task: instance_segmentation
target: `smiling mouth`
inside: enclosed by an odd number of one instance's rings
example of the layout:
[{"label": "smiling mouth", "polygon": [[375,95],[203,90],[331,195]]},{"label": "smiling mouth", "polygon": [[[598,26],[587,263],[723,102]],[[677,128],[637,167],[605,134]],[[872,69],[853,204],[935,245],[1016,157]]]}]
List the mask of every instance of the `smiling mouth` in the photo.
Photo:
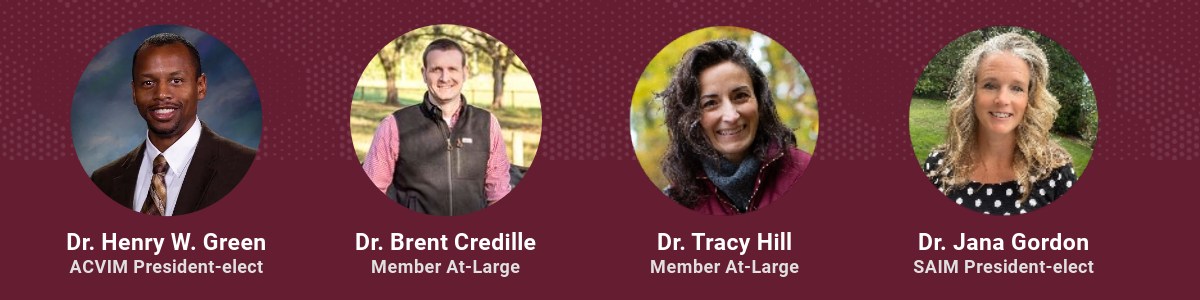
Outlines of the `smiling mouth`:
[{"label": "smiling mouth", "polygon": [[721,130],[717,130],[716,133],[721,136],[730,136],[735,135],[743,131],[746,127],[744,124],[743,126],[739,127],[740,128]]},{"label": "smiling mouth", "polygon": [[169,121],[174,115],[174,113],[178,110],[174,108],[160,108],[151,110],[151,114],[153,115],[154,119],[161,121]]},{"label": "smiling mouth", "polygon": [[1010,118],[1014,115],[1010,113],[1002,113],[994,112],[990,112],[988,113],[994,117],[1005,119],[1008,118]]}]

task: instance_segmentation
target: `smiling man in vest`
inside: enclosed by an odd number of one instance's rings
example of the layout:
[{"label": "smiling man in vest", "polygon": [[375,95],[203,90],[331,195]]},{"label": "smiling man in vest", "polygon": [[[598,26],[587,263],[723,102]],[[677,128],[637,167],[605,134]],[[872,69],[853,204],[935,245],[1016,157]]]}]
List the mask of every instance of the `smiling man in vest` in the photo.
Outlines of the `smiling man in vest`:
[{"label": "smiling man in vest", "polygon": [[394,186],[394,194],[388,195],[407,208],[430,215],[449,216],[466,214],[477,211],[497,202],[510,192],[509,163],[498,120],[488,111],[469,105],[461,92],[469,72],[466,62],[466,55],[460,44],[448,39],[438,39],[429,44],[424,51],[421,71],[427,90],[421,103],[400,109],[383,120],[376,129],[372,143],[363,163],[364,171],[381,192],[388,193],[389,186]]}]

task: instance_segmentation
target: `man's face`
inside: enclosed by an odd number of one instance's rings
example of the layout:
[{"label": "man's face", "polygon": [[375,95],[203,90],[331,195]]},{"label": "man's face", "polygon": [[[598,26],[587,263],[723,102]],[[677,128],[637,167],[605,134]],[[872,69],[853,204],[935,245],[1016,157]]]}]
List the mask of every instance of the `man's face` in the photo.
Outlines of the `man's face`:
[{"label": "man's face", "polygon": [[422,72],[424,80],[430,93],[431,99],[438,103],[447,103],[451,101],[457,101],[460,97],[462,86],[465,81],[467,69],[463,64],[463,53],[453,49],[435,50],[429,52],[425,59],[426,63]]},{"label": "man's face", "polygon": [[132,83],[134,102],[145,121],[150,132],[161,137],[180,137],[196,119],[197,109],[197,102],[205,98],[206,92],[206,76],[196,73],[197,69],[193,63],[191,54],[185,45],[178,43],[160,46],[145,45],[138,53],[136,63],[133,67],[135,77]]}]

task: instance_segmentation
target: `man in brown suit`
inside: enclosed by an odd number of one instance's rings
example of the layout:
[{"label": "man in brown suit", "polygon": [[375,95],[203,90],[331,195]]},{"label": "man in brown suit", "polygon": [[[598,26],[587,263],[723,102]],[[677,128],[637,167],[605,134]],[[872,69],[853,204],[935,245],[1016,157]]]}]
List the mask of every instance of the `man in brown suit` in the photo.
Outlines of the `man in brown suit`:
[{"label": "man in brown suit", "polygon": [[132,151],[93,172],[91,179],[105,194],[121,205],[145,214],[166,216],[187,214],[210,206],[228,194],[242,179],[256,156],[255,150],[219,136],[197,118],[197,102],[204,99],[207,92],[207,78],[202,72],[198,51],[190,42],[175,34],[164,33],[147,38],[134,54],[132,87],[135,105],[147,124],[147,140]]}]

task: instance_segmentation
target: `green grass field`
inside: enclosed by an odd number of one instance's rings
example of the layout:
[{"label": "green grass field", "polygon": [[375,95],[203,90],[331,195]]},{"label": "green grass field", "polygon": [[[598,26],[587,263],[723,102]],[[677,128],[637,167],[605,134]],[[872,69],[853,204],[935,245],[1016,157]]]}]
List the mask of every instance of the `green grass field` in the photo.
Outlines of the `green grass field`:
[{"label": "green grass field", "polygon": [[[914,98],[910,104],[909,129],[918,165],[922,164],[932,148],[942,143],[945,133],[945,126],[948,119],[948,112],[945,107],[945,102],[930,99]],[[1052,134],[1052,139],[1069,152],[1072,157],[1077,176],[1081,176],[1090,161],[1093,150],[1089,148],[1077,138],[1070,138]]]},{"label": "green grass field", "polygon": [[[521,165],[528,167],[535,156],[540,140],[542,120],[540,108],[512,107],[497,111],[490,110],[500,122],[510,162],[515,163],[513,153],[513,137],[518,134],[522,136],[524,161]],[[354,147],[360,163],[367,153],[379,122],[399,108],[380,103],[361,101],[352,101],[351,128]],[[401,98],[401,105],[407,106],[419,103],[415,100]]]}]

